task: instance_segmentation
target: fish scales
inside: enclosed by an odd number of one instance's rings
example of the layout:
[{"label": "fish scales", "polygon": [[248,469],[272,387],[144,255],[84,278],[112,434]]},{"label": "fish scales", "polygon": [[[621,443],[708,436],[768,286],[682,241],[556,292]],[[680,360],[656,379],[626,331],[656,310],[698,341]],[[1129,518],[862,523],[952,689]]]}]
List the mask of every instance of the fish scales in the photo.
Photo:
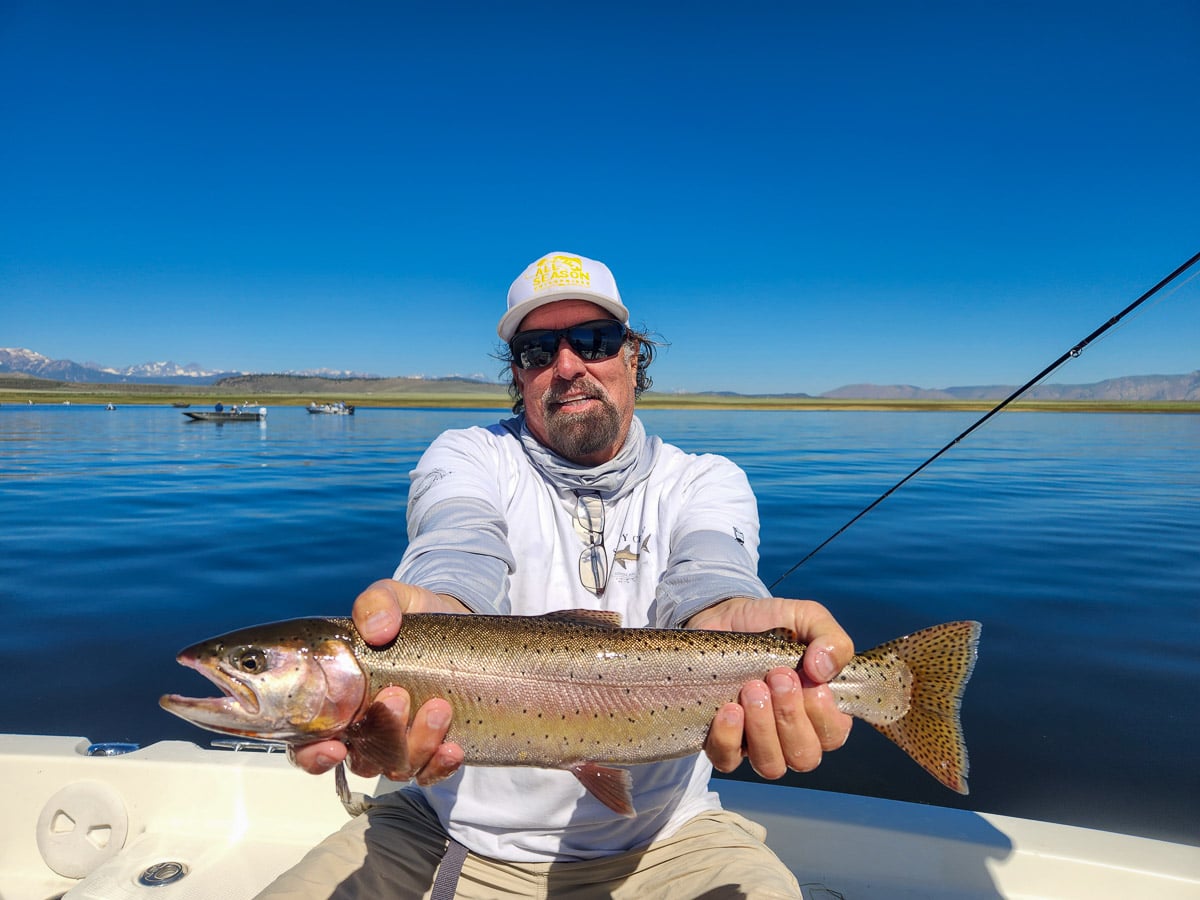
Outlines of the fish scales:
[{"label": "fish scales", "polygon": [[543,622],[540,617],[410,616],[396,642],[380,651],[358,640],[354,649],[371,679],[371,692],[396,683],[409,690],[415,707],[436,696],[449,700],[455,712],[448,738],[462,745],[468,762],[478,765],[554,765],[584,760],[617,764],[645,763],[690,754],[701,748],[713,717],[723,704],[736,700],[742,684],[778,666],[796,667],[805,648],[772,635],[745,635],[703,631],[627,629],[567,621]]}]

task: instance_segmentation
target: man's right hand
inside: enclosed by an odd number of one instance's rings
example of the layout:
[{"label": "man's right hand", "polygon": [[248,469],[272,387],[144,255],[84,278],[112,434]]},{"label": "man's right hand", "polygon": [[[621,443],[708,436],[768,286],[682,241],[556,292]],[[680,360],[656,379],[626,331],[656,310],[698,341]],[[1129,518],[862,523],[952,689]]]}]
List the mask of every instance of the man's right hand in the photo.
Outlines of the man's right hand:
[{"label": "man's right hand", "polygon": [[[443,741],[451,721],[452,709],[445,700],[436,698],[428,701],[412,716],[409,693],[401,687],[387,687],[373,699],[384,704],[398,720],[407,724],[405,745],[398,752],[395,766],[387,770],[354,768],[355,773],[366,778],[383,774],[394,780],[403,781],[413,778],[421,785],[433,784],[453,774],[463,763],[463,751],[459,745]],[[456,598],[388,579],[375,582],[355,599],[352,617],[364,640],[375,646],[385,645],[397,636],[404,613],[470,613]],[[327,740],[295,747],[290,755],[296,766],[312,774],[323,774],[347,758],[347,746],[339,740]]]}]

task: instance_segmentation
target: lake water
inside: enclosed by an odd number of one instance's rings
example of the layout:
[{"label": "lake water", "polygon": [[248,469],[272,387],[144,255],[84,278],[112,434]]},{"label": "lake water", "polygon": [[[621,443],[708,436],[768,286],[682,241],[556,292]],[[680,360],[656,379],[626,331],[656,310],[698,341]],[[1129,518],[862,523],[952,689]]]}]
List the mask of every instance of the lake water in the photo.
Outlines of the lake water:
[{"label": "lake water", "polygon": [[[964,720],[971,757],[971,795],[963,799],[939,786],[865,724],[816,773],[788,779],[806,786],[1011,814],[1200,844],[1200,415],[1005,413],[942,458],[797,570],[776,593],[817,598],[832,608],[862,648],[940,621],[970,617],[984,622],[980,659],[966,697]],[[444,428],[494,422],[497,410],[360,410],[355,417],[313,416],[298,408],[272,408],[266,424],[192,424],[171,408],[28,407],[0,406],[0,663],[5,691],[5,730],[144,742],[170,738],[206,743],[212,736],[158,709],[162,692],[210,693],[207,683],[174,663],[176,649],[210,634],[261,621],[311,614],[346,614],[359,588],[390,574],[404,547],[407,473],[428,442]],[[689,450],[725,453],[745,468],[759,497],[763,528],[761,573],[768,584],[975,418],[965,413],[645,411],[647,429]]]}]

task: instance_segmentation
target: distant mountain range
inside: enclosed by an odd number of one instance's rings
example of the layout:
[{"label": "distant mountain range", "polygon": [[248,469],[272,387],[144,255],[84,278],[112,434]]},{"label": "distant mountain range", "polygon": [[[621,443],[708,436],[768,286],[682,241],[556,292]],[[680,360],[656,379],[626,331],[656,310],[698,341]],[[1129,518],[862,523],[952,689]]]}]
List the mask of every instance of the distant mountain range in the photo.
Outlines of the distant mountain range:
[{"label": "distant mountain range", "polygon": [[[16,348],[0,348],[0,374],[21,374],[62,381],[88,383],[133,383],[205,385],[252,373],[208,370],[195,363],[153,362],[118,369],[91,362],[79,363],[69,360],[54,360],[34,351]],[[1082,385],[1047,384],[1033,388],[1024,396],[1028,399],[1149,402],[1156,401],[1200,401],[1200,369],[1189,374],[1128,376]],[[931,389],[907,385],[854,384],[845,386],[816,396],[825,399],[899,400],[1000,400],[1010,395],[1017,386],[995,385],[954,387]],[[339,380],[380,379],[378,375],[317,369],[272,374]],[[467,376],[461,380],[487,382],[483,376]],[[790,393],[789,397],[805,397],[810,395]],[[445,376],[457,381],[461,376]]]},{"label": "distant mountain range", "polygon": [[95,362],[79,363],[66,359],[54,360],[34,351],[18,348],[0,348],[0,373],[15,373],[68,382],[99,383],[209,384],[236,373],[209,371],[194,363],[182,366],[173,362],[152,362],[124,368],[107,367]]},{"label": "distant mountain range", "polygon": [[[1054,401],[1082,400],[1143,402],[1162,401],[1200,401],[1200,369],[1189,374],[1175,375],[1144,375],[1119,377],[1090,384],[1044,384],[1033,388],[1023,395],[1023,399]],[[1012,394],[1018,386],[997,385],[953,387],[941,389],[928,389],[906,385],[887,385],[858,384],[844,386],[820,396],[831,399],[916,400],[1001,400]]]},{"label": "distant mountain range", "polygon": [[[122,368],[107,367],[99,363],[52,359],[34,351],[18,348],[0,348],[0,374],[15,373],[62,381],[84,383],[137,383],[202,385],[211,384],[226,378],[248,374],[242,371],[209,370],[196,363],[181,365],[171,361],[146,363]],[[320,377],[336,379],[379,377],[370,374],[326,369],[283,372],[283,374]]]}]

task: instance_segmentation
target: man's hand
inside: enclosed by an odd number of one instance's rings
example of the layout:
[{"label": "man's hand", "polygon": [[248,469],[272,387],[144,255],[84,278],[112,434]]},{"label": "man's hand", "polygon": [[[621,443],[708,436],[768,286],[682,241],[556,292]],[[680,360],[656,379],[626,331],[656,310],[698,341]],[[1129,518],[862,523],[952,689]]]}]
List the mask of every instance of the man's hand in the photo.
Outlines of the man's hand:
[{"label": "man's hand", "polygon": [[[453,774],[463,763],[463,751],[457,744],[443,742],[451,720],[452,709],[444,699],[432,699],[417,710],[408,728],[406,745],[398,755],[395,766],[381,773],[399,782],[413,777],[421,785],[432,784]],[[439,595],[425,589],[384,578],[371,585],[355,599],[352,616],[356,626],[366,641],[375,646],[385,645],[397,636],[404,613],[468,613],[467,608],[450,595]],[[290,755],[297,766],[312,774],[325,773],[347,758],[347,746],[339,740],[328,740],[296,747]],[[409,693],[402,688],[391,687],[381,690],[374,700],[384,704],[399,721],[409,723],[411,714]],[[366,777],[377,777],[382,771],[357,768],[356,774]]]},{"label": "man's hand", "polygon": [[853,657],[853,643],[826,608],[813,601],[772,598],[731,598],[696,614],[688,621],[688,628],[756,633],[782,627],[792,632],[796,640],[807,645],[800,672],[778,667],[767,674],[766,681],[750,681],[743,686],[737,703],[726,704],[715,717],[704,749],[718,772],[732,772],[746,756],[757,773],[766,778],[779,779],[787,770],[810,771],[820,763],[823,752],[841,748],[849,734],[852,718],[838,710],[828,684]]}]

